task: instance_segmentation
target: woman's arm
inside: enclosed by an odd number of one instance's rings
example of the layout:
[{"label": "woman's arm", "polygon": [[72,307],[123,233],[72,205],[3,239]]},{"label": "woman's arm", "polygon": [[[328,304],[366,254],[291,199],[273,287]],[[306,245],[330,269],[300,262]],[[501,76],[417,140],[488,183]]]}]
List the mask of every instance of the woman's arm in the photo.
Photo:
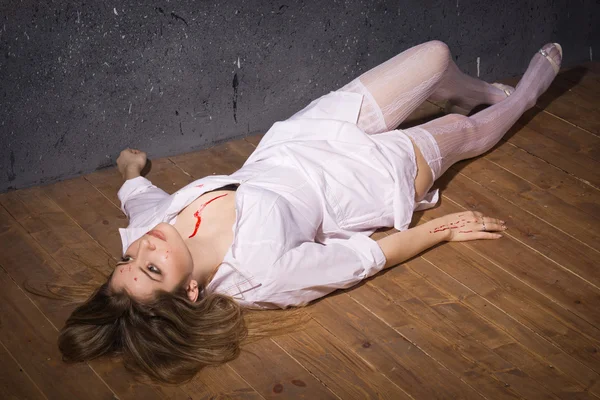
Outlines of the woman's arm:
[{"label": "woman's arm", "polygon": [[377,241],[386,258],[386,263],[384,268],[388,268],[404,261],[443,241],[466,241],[480,239],[497,239],[503,236],[497,232],[506,230],[504,221],[484,216],[479,212],[466,211],[458,213],[446,215],[405,231],[395,233]]},{"label": "woman's arm", "polygon": [[130,225],[134,226],[145,223],[154,216],[154,209],[164,200],[169,198],[169,194],[153,185],[148,179],[141,177],[141,173],[145,166],[147,161],[147,157],[146,153],[135,149],[125,149],[120,154],[117,160],[118,169],[123,178],[124,182],[118,192],[118,197],[121,202],[121,209],[127,215]]}]

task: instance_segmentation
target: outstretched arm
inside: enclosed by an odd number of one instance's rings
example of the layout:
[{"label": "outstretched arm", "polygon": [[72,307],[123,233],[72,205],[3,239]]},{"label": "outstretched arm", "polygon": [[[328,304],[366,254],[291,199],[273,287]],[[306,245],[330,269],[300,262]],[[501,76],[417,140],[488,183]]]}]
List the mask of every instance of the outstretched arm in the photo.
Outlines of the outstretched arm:
[{"label": "outstretched arm", "polygon": [[381,248],[386,258],[385,269],[400,263],[443,241],[466,241],[480,239],[497,239],[503,236],[497,232],[505,231],[506,227],[503,221],[485,216],[479,212],[466,211],[458,213],[446,215],[405,231],[398,232],[378,240],[377,242]]},{"label": "outstretched arm", "polygon": [[148,179],[141,177],[141,173],[145,166],[147,161],[147,157],[146,153],[139,150],[129,148],[122,151],[117,160],[118,169],[125,181],[117,194],[121,202],[121,208],[128,218],[131,225],[135,226],[143,224],[152,219],[154,215],[153,209],[160,205],[162,201],[168,198],[169,194],[153,185]]}]

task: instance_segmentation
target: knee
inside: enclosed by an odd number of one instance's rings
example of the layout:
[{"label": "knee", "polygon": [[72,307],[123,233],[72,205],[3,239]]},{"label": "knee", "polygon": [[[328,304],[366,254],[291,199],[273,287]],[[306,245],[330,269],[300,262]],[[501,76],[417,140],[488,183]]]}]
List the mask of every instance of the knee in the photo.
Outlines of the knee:
[{"label": "knee", "polygon": [[450,50],[447,44],[441,41],[437,40],[431,40],[433,41],[426,42],[426,45],[434,51],[442,56],[450,58]]},{"label": "knee", "polygon": [[443,118],[447,118],[447,123],[452,124],[455,129],[463,131],[468,134],[472,134],[476,133],[477,129],[477,125],[473,119],[467,116],[459,114],[448,114]]},{"label": "knee", "polygon": [[428,47],[434,56],[433,56],[443,69],[445,70],[449,63],[451,59],[451,54],[448,45],[441,41],[437,40],[433,40],[424,44]]}]

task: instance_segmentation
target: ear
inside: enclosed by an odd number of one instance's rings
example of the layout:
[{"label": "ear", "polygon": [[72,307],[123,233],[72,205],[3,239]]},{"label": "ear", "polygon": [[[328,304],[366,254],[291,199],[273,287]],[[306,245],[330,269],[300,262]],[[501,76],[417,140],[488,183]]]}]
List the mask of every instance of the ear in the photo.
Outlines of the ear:
[{"label": "ear", "polygon": [[188,284],[186,291],[188,297],[190,301],[194,302],[198,300],[199,295],[199,291],[198,284],[196,280],[191,280]]}]

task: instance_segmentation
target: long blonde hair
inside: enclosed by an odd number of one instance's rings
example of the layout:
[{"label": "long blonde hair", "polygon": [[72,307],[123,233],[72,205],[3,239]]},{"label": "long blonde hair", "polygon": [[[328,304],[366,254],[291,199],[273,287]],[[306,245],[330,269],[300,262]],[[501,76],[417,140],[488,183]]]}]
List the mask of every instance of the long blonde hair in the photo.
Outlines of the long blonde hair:
[{"label": "long blonde hair", "polygon": [[[105,356],[120,356],[127,368],[139,377],[147,377],[155,381],[174,384],[184,382],[192,378],[204,367],[222,364],[235,359],[239,354],[244,343],[296,330],[311,318],[301,308],[294,311],[251,311],[243,309],[230,297],[214,293],[204,296],[195,302],[190,301],[183,289],[172,292],[158,292],[151,301],[138,302],[124,291],[116,292],[111,289],[108,281],[94,291],[92,295],[70,315],[60,333],[58,341],[59,348],[65,362],[82,362]],[[86,291],[86,287],[62,287],[60,296],[74,298]],[[49,292],[57,293],[56,287]]]}]

